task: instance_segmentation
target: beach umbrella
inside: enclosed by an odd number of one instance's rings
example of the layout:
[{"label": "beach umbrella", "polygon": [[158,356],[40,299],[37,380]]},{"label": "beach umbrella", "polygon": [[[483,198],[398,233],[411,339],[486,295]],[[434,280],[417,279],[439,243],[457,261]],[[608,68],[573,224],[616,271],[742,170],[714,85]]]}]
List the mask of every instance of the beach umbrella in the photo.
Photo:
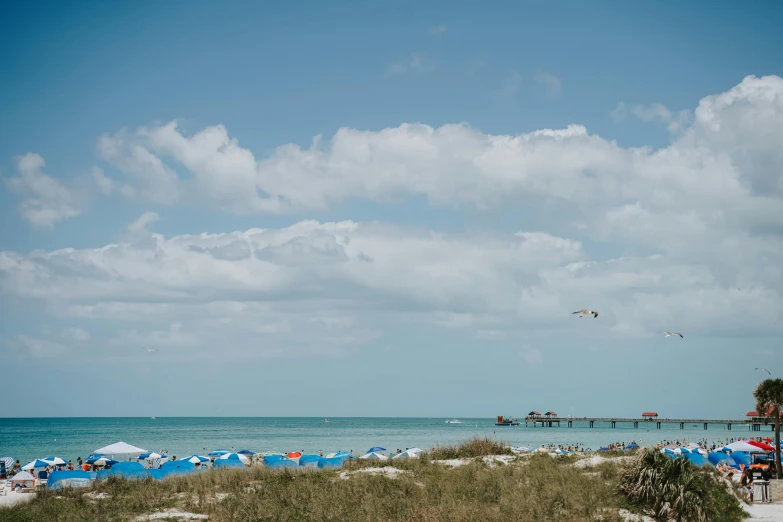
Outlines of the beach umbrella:
[{"label": "beach umbrella", "polygon": [[69,463],[68,462],[59,457],[55,457],[51,456],[53,457],[46,457],[40,460],[42,460],[48,462],[53,466],[59,466],[66,465]]},{"label": "beach umbrella", "polygon": [[104,456],[96,459],[91,459],[87,461],[87,464],[95,465],[100,466],[113,465],[119,462]]},{"label": "beach umbrella", "polygon": [[255,453],[249,450],[244,449],[246,450],[241,450],[236,453],[239,454],[248,456],[252,456],[256,454]]},{"label": "beach umbrella", "polygon": [[773,442],[774,439],[770,438],[763,438],[762,440],[767,443],[769,443]]},{"label": "beach umbrella", "polygon": [[386,451],[386,448],[376,446],[371,448],[367,451],[367,454],[382,451]]},{"label": "beach umbrella", "polygon": [[376,452],[368,452],[368,453],[359,457],[361,459],[378,460],[383,461],[388,460],[388,457],[380,453]]},{"label": "beach umbrella", "polygon": [[775,450],[774,446],[773,446],[763,443],[750,440],[752,441],[748,441],[748,444],[755,446],[765,451],[773,451]]},{"label": "beach umbrella", "polygon": [[226,450],[216,450],[209,453],[208,454],[209,457],[219,457],[226,454],[232,453]]},{"label": "beach umbrella", "polygon": [[747,441],[737,441],[726,446],[729,450],[734,451],[744,451],[757,452],[761,449],[758,446],[751,444]]},{"label": "beach umbrella", "polygon": [[235,453],[226,453],[222,455],[216,460],[238,460],[244,463],[249,463],[249,458],[244,455],[242,455]]},{"label": "beach umbrella", "polygon": [[206,457],[197,455],[195,455],[195,454],[191,456],[181,460],[188,462],[189,462],[194,464],[199,463],[209,462],[210,459]]},{"label": "beach umbrella", "polygon": [[626,449],[637,449],[639,446],[635,443],[631,443],[626,446]]},{"label": "beach umbrella", "polygon": [[411,448],[393,456],[393,458],[418,458],[423,451],[419,448]]},{"label": "beach umbrella", "polygon": [[528,447],[523,447],[525,446],[522,447],[512,448],[512,452],[519,453],[525,453],[530,452],[530,448]]},{"label": "beach umbrella", "polygon": [[0,457],[0,462],[3,462],[7,468],[11,468],[15,462],[13,458],[9,457],[2,457],[1,459]]},{"label": "beach umbrella", "polygon": [[601,452],[609,451],[609,448],[607,447],[600,447],[598,451],[603,451]]},{"label": "beach umbrella", "polygon": [[287,456],[291,459],[296,459],[302,456],[302,453],[297,451],[293,451],[295,452],[291,452],[287,453]]},{"label": "beach umbrella", "polygon": [[35,459],[37,460],[32,461],[21,468],[24,471],[28,471],[39,468],[45,468],[52,465],[50,463],[39,459]]},{"label": "beach umbrella", "polygon": [[139,460],[153,460],[163,458],[163,456],[155,452],[150,452],[148,453],[144,453],[140,454],[137,458]]}]

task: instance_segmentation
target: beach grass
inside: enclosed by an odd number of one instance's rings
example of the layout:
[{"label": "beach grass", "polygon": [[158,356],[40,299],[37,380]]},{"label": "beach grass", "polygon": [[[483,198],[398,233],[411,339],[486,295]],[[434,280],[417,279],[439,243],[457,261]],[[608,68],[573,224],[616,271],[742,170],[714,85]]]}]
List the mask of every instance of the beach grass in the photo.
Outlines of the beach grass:
[{"label": "beach grass", "polygon": [[513,455],[510,446],[506,443],[499,440],[486,437],[482,438],[476,437],[464,443],[440,446],[434,448],[427,454],[431,459],[444,460],[449,459],[470,458],[494,455]]},{"label": "beach grass", "polygon": [[246,521],[341,521],[409,521],[432,522],[447,521],[570,520],[622,520],[616,514],[618,496],[615,482],[598,475],[574,469],[567,459],[554,459],[547,455],[534,455],[521,462],[491,465],[478,458],[454,468],[420,458],[380,466],[399,470],[393,478],[359,471],[375,466],[365,463],[353,463],[340,471],[275,470],[262,467],[216,470],[158,481],[113,479],[98,483],[88,490],[43,491],[28,503],[0,510],[0,521],[29,522],[113,521],[135,520],[138,516],[174,508],[184,512],[207,515],[211,522]]},{"label": "beach grass", "polygon": [[[350,460],[341,470],[271,469],[261,465],[246,469],[221,469],[168,478],[162,481],[111,478],[84,489],[39,492],[30,502],[0,509],[0,522],[24,522],[143,521],[145,515],[168,512],[175,521],[175,511],[200,515],[210,522],[365,522],[448,522],[528,520],[621,522],[621,508],[638,514],[659,510],[661,505],[649,502],[658,495],[670,495],[674,490],[665,485],[699,486],[693,491],[701,495],[696,511],[718,517],[721,522],[741,521],[744,515],[734,494],[725,488],[711,471],[644,452],[631,459],[600,458],[581,467],[573,465],[579,458],[538,454],[509,458],[506,444],[490,439],[474,439],[461,445],[441,447],[420,458],[385,461]],[[648,484],[640,476],[663,477]]]}]

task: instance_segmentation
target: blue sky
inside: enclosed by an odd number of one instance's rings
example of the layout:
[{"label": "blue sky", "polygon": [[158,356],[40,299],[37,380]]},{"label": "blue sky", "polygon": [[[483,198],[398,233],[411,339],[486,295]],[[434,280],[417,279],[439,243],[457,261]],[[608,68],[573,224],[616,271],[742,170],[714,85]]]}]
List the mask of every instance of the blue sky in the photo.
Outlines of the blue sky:
[{"label": "blue sky", "polygon": [[[6,81],[0,83],[0,352],[8,375],[47,374],[34,390],[14,390],[3,415],[187,415],[216,412],[231,415],[436,415],[489,416],[547,409],[616,416],[654,409],[663,415],[733,416],[750,408],[755,366],[780,367],[781,322],[783,199],[783,36],[775,26],[783,11],[775,2],[494,3],[491,10],[468,2],[171,2],[161,3],[17,3],[0,22],[0,50]],[[582,307],[599,309],[599,319],[577,319],[569,313]],[[139,403],[116,405],[111,396],[136,396]],[[686,339],[662,338],[662,330],[682,330]]]}]

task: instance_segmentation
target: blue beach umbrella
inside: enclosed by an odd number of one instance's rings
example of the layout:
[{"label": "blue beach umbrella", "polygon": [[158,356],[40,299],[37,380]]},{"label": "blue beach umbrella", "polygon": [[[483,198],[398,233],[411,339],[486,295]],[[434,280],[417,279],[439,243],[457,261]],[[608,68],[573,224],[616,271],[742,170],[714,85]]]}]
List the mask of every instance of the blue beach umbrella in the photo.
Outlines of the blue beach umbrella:
[{"label": "blue beach umbrella", "polygon": [[367,454],[382,451],[386,451],[386,448],[380,447],[375,447],[371,448],[366,452]]},{"label": "blue beach umbrella", "polygon": [[626,446],[626,449],[637,449],[639,446],[635,443],[631,443]]},{"label": "blue beach umbrella", "polygon": [[58,457],[50,456],[51,457],[46,457],[40,460],[43,460],[50,463],[50,465],[55,466],[63,466],[68,464],[68,462],[63,459]]},{"label": "blue beach umbrella", "polygon": [[235,453],[226,453],[222,455],[216,460],[235,460],[240,461],[244,463],[249,462],[249,458],[244,455],[242,455]]},{"label": "blue beach umbrella", "polygon": [[609,448],[607,447],[601,447],[597,450],[600,451],[604,452],[609,451]]},{"label": "blue beach umbrella", "polygon": [[213,457],[219,457],[226,454],[229,454],[230,452],[226,450],[216,450],[209,453],[208,452],[208,456]]},{"label": "blue beach umbrella", "polygon": [[237,454],[249,456],[251,456],[255,455],[255,453],[249,450],[248,450],[244,449],[246,450],[241,450],[237,452]]},{"label": "blue beach umbrella", "polygon": [[40,459],[35,459],[37,460],[32,461],[21,468],[22,470],[27,471],[40,468],[45,468],[52,465],[51,463]]},{"label": "blue beach umbrella", "polygon": [[200,463],[209,462],[210,459],[206,457],[194,454],[194,455],[181,460],[184,461],[189,462],[193,464]]}]

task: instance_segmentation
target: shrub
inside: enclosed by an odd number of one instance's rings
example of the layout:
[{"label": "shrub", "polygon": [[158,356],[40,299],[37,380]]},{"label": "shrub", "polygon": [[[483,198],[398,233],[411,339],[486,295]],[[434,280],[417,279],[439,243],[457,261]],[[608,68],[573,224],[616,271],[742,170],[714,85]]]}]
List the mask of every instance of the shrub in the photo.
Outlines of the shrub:
[{"label": "shrub", "polygon": [[684,458],[671,459],[659,451],[647,448],[625,466],[620,477],[619,490],[631,504],[659,522],[668,520],[702,522],[711,521],[731,522],[743,520],[747,516],[741,507],[738,499],[731,494],[724,481],[713,471],[707,468],[699,468]]},{"label": "shrub", "polygon": [[457,445],[438,446],[429,452],[428,456],[433,459],[440,460],[448,459],[469,458],[493,455],[512,455],[513,453],[508,445],[504,442],[488,438],[482,438],[476,437],[464,443]]}]

